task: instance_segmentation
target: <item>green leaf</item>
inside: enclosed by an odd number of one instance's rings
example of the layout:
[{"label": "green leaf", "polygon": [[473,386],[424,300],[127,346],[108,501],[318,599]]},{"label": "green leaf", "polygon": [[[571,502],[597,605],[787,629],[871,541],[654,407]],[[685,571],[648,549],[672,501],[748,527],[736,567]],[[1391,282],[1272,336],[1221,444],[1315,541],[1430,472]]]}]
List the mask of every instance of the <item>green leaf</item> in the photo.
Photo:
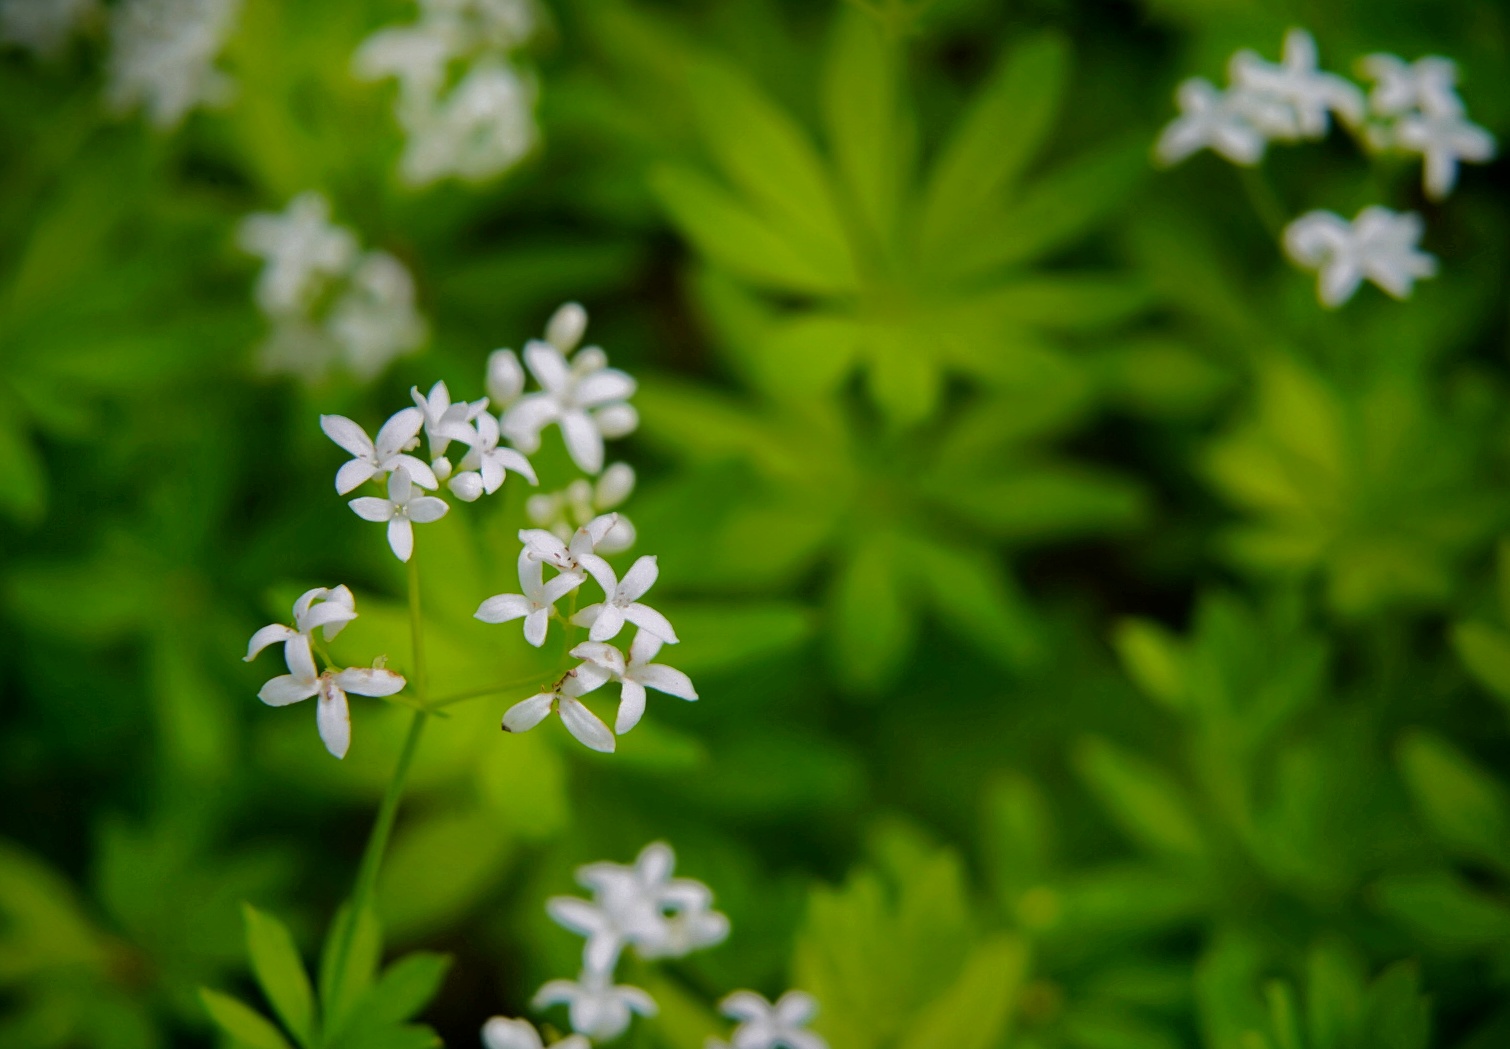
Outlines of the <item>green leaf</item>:
[{"label": "green leaf", "polygon": [[360,1010],[364,1017],[363,1024],[396,1025],[412,1018],[425,1008],[438,992],[452,961],[451,956],[432,952],[418,951],[406,955],[389,965],[375,983],[364,993]]},{"label": "green leaf", "polygon": [[1367,1017],[1361,1044],[1372,1049],[1426,1049],[1430,1040],[1430,1004],[1421,992],[1419,975],[1414,962],[1401,962],[1392,966],[1369,987],[1366,1006]]},{"label": "green leaf", "polygon": [[1510,800],[1504,786],[1445,740],[1421,730],[1407,735],[1398,747],[1398,761],[1418,810],[1445,844],[1470,859],[1486,861],[1510,872]]},{"label": "green leaf", "polygon": [[1394,875],[1381,880],[1375,887],[1375,900],[1381,910],[1407,925],[1424,938],[1446,951],[1454,953],[1510,944],[1510,907],[1468,887],[1446,872],[1416,875]]},{"label": "green leaf", "polygon": [[291,1049],[289,1043],[271,1022],[235,998],[201,987],[199,991],[200,1000],[216,1025],[245,1049]]},{"label": "green leaf", "polygon": [[1452,627],[1451,639],[1458,656],[1479,681],[1504,703],[1510,704],[1510,634],[1496,627],[1480,622],[1463,622]]},{"label": "green leaf", "polygon": [[876,243],[884,249],[895,241],[898,204],[911,173],[913,130],[904,124],[901,111],[901,49],[876,20],[850,8],[837,14],[832,48],[825,71],[824,114],[837,166],[847,189]]},{"label": "green leaf", "polygon": [[1058,332],[1079,332],[1094,331],[1125,322],[1149,304],[1150,297],[1145,286],[1125,278],[1078,275],[1074,276],[1035,277],[1015,281],[985,298],[1000,322]]},{"label": "green leaf", "polygon": [[899,562],[895,537],[882,529],[859,537],[847,560],[839,568],[832,583],[831,606],[835,669],[842,679],[863,692],[874,692],[893,681],[911,654],[917,628],[909,577]]},{"label": "green leaf", "polygon": [[1120,621],[1114,629],[1113,644],[1128,674],[1146,695],[1173,710],[1183,709],[1188,703],[1186,672],[1186,654],[1180,641],[1160,624],[1150,620],[1130,617]]},{"label": "green leaf", "polygon": [[942,543],[929,536],[906,536],[903,559],[912,562],[915,588],[929,594],[936,616],[987,656],[1009,669],[1019,669],[1041,654],[1042,640],[1030,607],[1002,565],[998,556],[987,550],[958,543]]},{"label": "green leaf", "polygon": [[1001,1042],[1027,972],[1028,950],[1022,939],[1006,934],[998,934],[975,948],[957,979],[946,991],[927,1006],[903,1034],[898,1044],[899,1049],[933,1049],[944,1046],[954,1049],[991,1049]]},{"label": "green leaf", "polygon": [[762,387],[777,397],[810,397],[831,392],[838,387],[855,363],[862,336],[859,324],[852,317],[818,312],[809,312],[773,325],[758,344],[755,361]]},{"label": "green leaf", "polygon": [[975,235],[974,219],[991,196],[1006,192],[1028,163],[1035,157],[1054,122],[1069,69],[1068,47],[1060,36],[1047,34],[1025,40],[1011,53],[984,88],[935,164],[924,195],[919,233],[920,247],[930,269]]},{"label": "green leaf", "polygon": [[1261,1031],[1265,1022],[1265,1013],[1256,993],[1262,960],[1255,945],[1247,939],[1230,934],[1222,934],[1197,963],[1195,975],[1196,995],[1205,1046],[1209,1049],[1254,1049],[1249,1033]]},{"label": "green leaf", "polygon": [[1074,754],[1075,767],[1103,807],[1129,836],[1152,853],[1184,862],[1204,862],[1206,849],[1201,831],[1183,791],[1159,769],[1105,739],[1093,737],[1081,742]]},{"label": "green leaf", "polygon": [[315,1013],[312,989],[297,949],[288,930],[279,920],[244,903],[242,909],[246,930],[247,948],[257,980],[273,1009],[301,1045],[308,1047],[314,1042]]},{"label": "green leaf", "polygon": [[346,1023],[355,1005],[372,982],[380,959],[382,932],[378,919],[371,906],[363,908],[355,923],[345,964],[338,969],[338,952],[352,917],[349,902],[342,906],[329,930],[322,954],[319,987],[326,1040],[334,1039]]},{"label": "green leaf", "polygon": [[1311,951],[1307,963],[1307,1029],[1309,1049],[1350,1049],[1358,1045],[1364,1009],[1365,975],[1362,963],[1352,950],[1336,943],[1322,943]]}]

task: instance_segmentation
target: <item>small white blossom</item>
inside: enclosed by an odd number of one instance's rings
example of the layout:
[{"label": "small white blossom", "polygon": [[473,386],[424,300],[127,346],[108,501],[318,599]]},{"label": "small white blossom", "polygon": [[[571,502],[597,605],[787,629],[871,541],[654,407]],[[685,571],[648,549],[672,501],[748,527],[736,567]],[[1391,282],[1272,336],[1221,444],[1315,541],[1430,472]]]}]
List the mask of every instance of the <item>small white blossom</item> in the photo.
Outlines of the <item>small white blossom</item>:
[{"label": "small white blossom", "polygon": [[364,497],[353,500],[349,504],[356,514],[366,520],[378,523],[388,522],[388,542],[400,561],[407,562],[413,551],[413,523],[431,523],[444,516],[450,507],[441,499],[416,493],[416,488],[403,465],[399,465],[388,476],[388,498]]},{"label": "small white blossom", "polygon": [[1209,148],[1233,163],[1244,166],[1254,166],[1263,158],[1268,138],[1253,122],[1253,108],[1244,96],[1225,93],[1203,78],[1190,78],[1180,84],[1175,95],[1181,114],[1164,129],[1155,147],[1156,156],[1163,165],[1174,165],[1201,150]]},{"label": "small white blossom", "polygon": [[75,29],[98,13],[98,0],[0,0],[0,43],[18,45],[43,58],[56,57],[63,49]]},{"label": "small white blossom", "polygon": [[1424,114],[1401,116],[1390,133],[1390,142],[1401,151],[1420,154],[1424,161],[1423,183],[1427,196],[1435,200],[1444,199],[1456,185],[1458,162],[1486,163],[1496,154],[1496,140],[1488,131],[1459,115],[1436,115]]},{"label": "small white blossom", "polygon": [[617,524],[618,514],[605,514],[591,520],[572,533],[569,544],[552,532],[541,529],[527,529],[519,531],[518,536],[529,557],[551,565],[561,571],[579,574],[592,571],[612,573],[611,569],[596,551]]},{"label": "small white blossom", "polygon": [[499,624],[524,617],[524,636],[528,643],[538,648],[543,645],[555,603],[582,584],[583,576],[563,571],[548,582],[543,581],[543,563],[529,556],[528,550],[521,550],[518,562],[518,574],[523,594],[499,594],[482,601],[474,617],[486,623]]},{"label": "small white blossom", "polygon": [[386,697],[401,691],[407,683],[402,676],[383,668],[349,668],[338,671],[329,669],[317,674],[312,656],[307,646],[293,650],[288,665],[290,673],[270,679],[258,693],[259,699],[271,706],[289,705],[318,695],[317,724],[319,734],[328,751],[338,759],[344,758],[350,744],[350,720],[347,693],[376,697]]},{"label": "small white blossom", "polygon": [[608,679],[607,673],[594,665],[584,663],[567,673],[552,691],[535,695],[512,706],[503,716],[503,729],[512,732],[525,732],[539,724],[554,710],[572,735],[589,748],[604,753],[612,753],[616,745],[614,735],[603,722],[577,698],[602,686]]},{"label": "small white blossom", "polygon": [[[481,1038],[485,1049],[544,1049],[544,1045],[536,1028],[526,1020],[495,1016],[486,1021],[481,1032]],[[574,1034],[553,1043],[551,1049],[590,1049],[591,1044],[587,1038]]]},{"label": "small white blossom", "polygon": [[310,191],[294,197],[282,213],[255,213],[243,219],[238,230],[238,242],[244,251],[263,258],[266,264],[256,286],[256,300],[263,310],[271,315],[296,312],[306,309],[330,280],[344,275],[354,265],[358,252],[357,240],[349,230],[331,223],[329,203],[321,193]]},{"label": "small white blossom", "polygon": [[477,41],[485,48],[498,51],[508,51],[523,46],[533,35],[537,25],[537,16],[532,0],[419,0],[426,19],[452,22],[471,40]]},{"label": "small white blossom", "polygon": [[326,326],[330,333],[341,345],[346,366],[360,380],[369,380],[377,376],[395,359],[415,350],[423,344],[428,334],[428,327],[416,304],[416,291],[413,277],[403,263],[389,253],[375,250],[364,254],[352,272],[345,291],[332,307]]},{"label": "small white blossom", "polygon": [[1457,72],[1455,63],[1444,57],[1428,55],[1411,64],[1392,54],[1379,53],[1367,56],[1358,63],[1364,74],[1376,83],[1368,97],[1369,108],[1375,115],[1387,117],[1401,116],[1415,111],[1438,116],[1460,116],[1464,110],[1456,89]]},{"label": "small white blossom", "polygon": [[1378,206],[1363,209],[1352,223],[1331,212],[1313,211],[1293,221],[1284,232],[1285,249],[1294,261],[1303,267],[1319,270],[1318,296],[1323,304],[1333,308],[1349,300],[1365,278],[1395,298],[1405,298],[1410,294],[1414,281],[1436,274],[1436,258],[1417,247],[1424,228],[1420,216],[1414,213],[1397,213]]},{"label": "small white blossom", "polygon": [[492,178],[514,166],[534,148],[538,135],[534,112],[537,91],[533,79],[501,60],[480,61],[448,95],[421,108],[410,106],[400,116],[410,137],[400,163],[400,175],[412,186],[423,186],[451,176],[474,182]]},{"label": "small white blossom", "polygon": [[452,24],[432,20],[404,26],[392,26],[379,30],[362,42],[353,57],[352,71],[359,79],[371,81],[393,78],[398,80],[401,92],[401,108],[412,109],[425,107],[446,82],[447,68],[462,46]]},{"label": "small white blossom", "polygon": [[438,488],[438,481],[430,466],[408,452],[418,445],[417,436],[423,422],[423,414],[417,408],[404,408],[390,417],[379,431],[375,442],[356,422],[342,416],[324,415],[320,417],[320,428],[336,443],[355,457],[338,469],[335,481],[337,493],[346,495],[370,479],[388,474],[402,466],[416,485],[432,490]]},{"label": "small white blossom", "polygon": [[423,414],[423,424],[431,456],[437,458],[443,456],[451,441],[458,440],[469,443],[476,439],[472,423],[487,407],[487,399],[469,403],[465,401],[453,402],[445,381],[437,381],[426,396],[416,387],[410,390],[415,404]]},{"label": "small white blossom", "polygon": [[627,658],[618,648],[603,642],[585,642],[572,649],[572,656],[599,665],[621,684],[621,700],[614,728],[618,735],[626,733],[639,722],[645,709],[647,688],[690,701],[698,700],[698,695],[688,675],[671,667],[653,662],[664,642],[654,634],[640,628],[631,644]]},{"label": "small white blossom", "polygon": [[491,403],[502,413],[522,395],[526,379],[523,367],[514,351],[510,349],[498,349],[491,353],[488,360],[485,386]]},{"label": "small white blossom", "polygon": [[618,579],[610,566],[599,558],[584,565],[604,591],[605,600],[582,609],[572,619],[573,624],[589,627],[589,640],[606,641],[616,637],[627,621],[669,643],[676,644],[678,639],[669,621],[659,612],[637,600],[650,589],[658,576],[657,559],[652,555],[645,555],[636,560],[622,580]]},{"label": "small white blossom", "polygon": [[559,350],[562,354],[569,355],[576,350],[585,334],[589,319],[587,312],[581,304],[574,302],[568,302],[559,307],[547,322],[545,340]]},{"label": "small white blossom", "polygon": [[805,992],[793,990],[786,993],[774,1004],[752,991],[739,991],[728,996],[719,1006],[723,1014],[740,1022],[732,1036],[732,1049],[828,1049],[826,1040],[805,1028],[818,1013],[817,1002]]},{"label": "small white blossom", "polygon": [[[576,528],[619,506],[632,494],[636,479],[633,469],[626,463],[615,463],[608,466],[595,483],[584,479],[575,480],[563,490],[531,496],[526,502],[526,514],[534,524],[551,532],[564,540],[568,539]],[[637,538],[634,525],[620,512],[618,520],[597,545],[597,551],[604,555],[611,555],[629,549]]]},{"label": "small white blossom", "polygon": [[612,985],[610,973],[583,971],[578,981],[553,980],[543,986],[534,999],[535,1008],[542,1008],[557,1004],[568,1004],[571,1027],[575,1033],[597,1040],[610,1040],[619,1036],[628,1028],[634,1013],[652,1017],[657,1011],[656,1003],[644,990],[626,985]]},{"label": "small white blossom", "polygon": [[499,447],[500,431],[498,420],[486,411],[476,416],[475,431],[471,438],[471,446],[458,465],[463,472],[451,477],[448,487],[459,497],[468,502],[473,501],[483,493],[492,494],[502,486],[509,468],[522,475],[532,484],[539,484],[529,460],[521,453],[509,447]]},{"label": "small white blossom", "polygon": [[295,657],[289,646],[309,651],[313,634],[316,629],[322,629],[326,641],[333,640],[346,624],[357,617],[354,607],[354,596],[347,586],[341,585],[334,588],[313,588],[302,594],[293,605],[294,627],[283,624],[271,624],[259,629],[251,638],[244,661],[250,662],[267,646],[281,641],[285,643],[285,656],[290,665]]},{"label": "small white blossom", "polygon": [[176,126],[194,107],[226,103],[234,89],[229,79],[213,65],[233,27],[240,0],[123,0],[112,11],[106,97],[108,105],[119,112],[142,106],[150,122],[163,130]]},{"label": "small white blossom", "polygon": [[[1257,122],[1271,137],[1322,138],[1328,130],[1328,113],[1334,113],[1347,124],[1357,126],[1362,122],[1365,107],[1362,91],[1343,77],[1317,69],[1318,54],[1314,38],[1304,30],[1292,27],[1285,36],[1281,64],[1270,64],[1252,51],[1240,51],[1233,56],[1230,70],[1234,88],[1247,97],[1244,104],[1253,107],[1254,98],[1278,102],[1287,110],[1286,118],[1277,126]],[[1262,108],[1254,107],[1250,112],[1263,112]]]}]

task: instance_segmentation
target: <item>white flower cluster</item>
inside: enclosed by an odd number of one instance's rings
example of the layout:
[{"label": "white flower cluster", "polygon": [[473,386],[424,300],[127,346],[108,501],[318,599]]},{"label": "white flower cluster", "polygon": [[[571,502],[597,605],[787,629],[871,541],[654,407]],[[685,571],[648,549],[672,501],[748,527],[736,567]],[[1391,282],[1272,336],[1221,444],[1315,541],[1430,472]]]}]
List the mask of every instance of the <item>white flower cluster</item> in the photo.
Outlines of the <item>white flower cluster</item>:
[{"label": "white flower cluster", "polygon": [[121,113],[141,106],[152,125],[168,130],[178,125],[190,111],[198,107],[225,104],[234,93],[234,84],[214,64],[234,26],[241,0],[124,0],[113,7],[110,20],[111,49],[107,69],[106,103]]},{"label": "white flower cluster", "polygon": [[[511,54],[532,37],[538,19],[532,0],[419,0],[420,18],[413,24],[383,28],[364,41],[353,57],[353,71],[364,80],[395,78],[400,82],[396,118],[409,137],[400,165],[401,176],[411,185],[422,186],[450,176],[480,182],[514,167],[533,147],[538,137],[534,111],[537,90],[533,76],[514,61]],[[452,76],[453,67],[462,67],[458,78]]]},{"label": "white flower cluster", "polygon": [[426,339],[427,325],[416,309],[414,279],[396,257],[380,250],[362,251],[354,233],[331,222],[329,202],[319,192],[309,191],[296,196],[282,213],[255,213],[242,220],[237,237],[242,250],[266,260],[254,294],[258,305],[272,324],[272,332],[259,351],[260,366],[270,373],[292,373],[311,383],[322,379],[338,362],[362,381],[373,379],[397,357],[416,349]]},{"label": "white flower cluster", "polygon": [[259,699],[271,706],[289,705],[318,695],[317,729],[329,752],[338,759],[346,755],[350,741],[350,721],[347,692],[374,697],[392,696],[405,688],[405,678],[378,665],[368,668],[337,668],[329,664],[323,672],[317,671],[314,652],[315,630],[321,630],[326,641],[332,640],[346,624],[356,618],[354,595],[343,585],[332,588],[314,588],[301,595],[293,605],[293,626],[273,623],[258,630],[251,638],[245,660],[249,662],[268,646],[282,641],[288,673],[270,679],[259,692]]},{"label": "white flower cluster", "polygon": [[[1325,138],[1333,115],[1369,150],[1405,152],[1422,156],[1425,195],[1438,201],[1455,187],[1459,162],[1485,163],[1495,155],[1496,143],[1491,133],[1467,120],[1465,107],[1456,90],[1456,65],[1446,58],[1431,55],[1412,63],[1390,54],[1368,55],[1358,67],[1375,84],[1369,94],[1341,76],[1318,69],[1315,40],[1301,28],[1286,33],[1281,63],[1273,65],[1247,49],[1235,53],[1229,63],[1229,87],[1223,92],[1203,78],[1187,79],[1176,90],[1180,115],[1163,130],[1154,150],[1159,161],[1170,166],[1206,148],[1237,164],[1251,167],[1261,162],[1269,142]],[[1296,264],[1319,272],[1318,297],[1328,308],[1344,304],[1366,278],[1397,299],[1408,297],[1416,280],[1436,274],[1436,259],[1417,248],[1425,227],[1419,215],[1375,207],[1365,208],[1352,223],[1329,211],[1312,211],[1291,223],[1284,233],[1285,250]]]},{"label": "white flower cluster", "polygon": [[53,58],[60,54],[75,30],[99,13],[99,0],[0,0],[0,43],[21,47],[44,59]]},{"label": "white flower cluster", "polygon": [[[676,857],[670,846],[660,841],[644,848],[631,866],[599,862],[578,869],[577,881],[593,892],[593,900],[559,896],[547,902],[547,911],[562,927],[585,937],[582,972],[576,981],[552,980],[539,989],[533,1003],[537,1009],[566,1004],[572,1035],[554,1043],[555,1049],[588,1049],[592,1041],[614,1040],[628,1029],[634,1014],[653,1016],[658,1011],[655,1001],[642,988],[614,984],[614,968],[626,947],[645,960],[677,958],[724,941],[731,929],[726,916],[712,909],[713,895],[707,886],[697,880],[672,877]],[[801,991],[789,991],[774,1005],[752,991],[737,991],[720,1004],[725,1015],[740,1022],[732,1035],[732,1049],[828,1049],[824,1039],[804,1028],[817,1012],[816,1001]],[[528,1021],[497,1016],[488,1020],[481,1031],[485,1049],[544,1049],[539,1033]],[[727,1044],[710,1038],[707,1049],[730,1049]]]}]

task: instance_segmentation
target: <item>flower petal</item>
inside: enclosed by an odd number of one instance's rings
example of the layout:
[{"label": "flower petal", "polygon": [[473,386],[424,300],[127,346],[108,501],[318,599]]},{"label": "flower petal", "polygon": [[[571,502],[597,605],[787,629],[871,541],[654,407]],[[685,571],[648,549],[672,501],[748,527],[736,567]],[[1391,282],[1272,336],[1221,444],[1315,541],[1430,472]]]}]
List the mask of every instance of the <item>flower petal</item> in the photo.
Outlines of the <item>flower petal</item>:
[{"label": "flower petal", "polygon": [[413,530],[411,521],[406,517],[394,517],[388,524],[388,540],[391,548],[400,561],[408,563],[413,551]]},{"label": "flower petal", "polygon": [[413,486],[411,476],[404,467],[400,466],[393,470],[389,477],[388,484],[388,493],[389,501],[398,506],[403,506],[409,503],[413,496]]},{"label": "flower petal", "polygon": [[604,753],[613,753],[616,743],[613,734],[601,720],[574,697],[563,695],[558,705],[562,721],[573,736],[589,748]]},{"label": "flower petal", "polygon": [[350,501],[349,505],[356,514],[365,520],[379,523],[391,520],[394,512],[394,506],[388,499],[373,497],[363,497]]},{"label": "flower petal", "polygon": [[660,651],[664,643],[661,638],[650,632],[642,629],[637,629],[636,634],[631,644],[628,654],[630,666],[644,665],[650,663]]},{"label": "flower petal", "polygon": [[625,679],[621,687],[621,697],[613,731],[618,735],[623,735],[632,729],[642,718],[646,704],[646,692],[643,685],[633,680]]},{"label": "flower petal", "polygon": [[407,445],[417,437],[424,423],[424,414],[416,407],[406,407],[393,414],[378,431],[375,443],[375,451],[379,461],[384,461],[404,451]]},{"label": "flower petal", "polygon": [[384,464],[390,471],[402,468],[406,471],[414,485],[432,491],[438,488],[439,480],[432,467],[416,456],[408,454],[401,454],[393,457]]},{"label": "flower petal", "polygon": [[375,451],[374,443],[362,427],[349,418],[337,415],[321,415],[319,420],[322,431],[341,447],[359,459],[370,459],[374,457]]},{"label": "flower petal", "polygon": [[369,697],[386,697],[402,691],[406,684],[406,678],[394,672],[381,668],[354,667],[345,669],[336,674],[333,679],[335,684],[346,691]]},{"label": "flower petal", "polygon": [[481,1036],[485,1049],[544,1049],[541,1037],[532,1024],[525,1020],[494,1016],[487,1020],[483,1026]]},{"label": "flower petal", "polygon": [[532,340],[526,344],[524,351],[525,364],[543,389],[552,394],[558,394],[571,383],[571,371],[561,350],[547,342]]},{"label": "flower petal", "polygon": [[616,637],[623,627],[625,620],[625,611],[614,604],[603,604],[591,624],[589,635],[589,639],[595,641],[606,641]]},{"label": "flower petal", "polygon": [[590,408],[626,400],[634,394],[637,384],[631,376],[621,370],[609,368],[594,373],[585,377],[576,384],[574,401],[585,408]]},{"label": "flower petal", "polygon": [[281,675],[268,680],[258,693],[258,698],[266,704],[272,706],[284,706],[310,698],[318,692],[318,684],[296,678],[292,675]]},{"label": "flower petal", "polygon": [[666,643],[675,644],[680,642],[667,618],[655,609],[641,603],[632,603],[623,609],[623,617],[642,629],[654,634]]},{"label": "flower petal", "polygon": [[658,577],[658,561],[654,555],[646,555],[637,559],[619,582],[615,595],[616,603],[623,604],[636,601],[650,589]]},{"label": "flower petal", "polygon": [[290,673],[297,679],[311,685],[315,683],[317,674],[312,652],[310,638],[306,635],[296,633],[285,641],[284,646],[285,660]]},{"label": "flower petal", "polygon": [[586,412],[579,410],[562,412],[559,422],[566,447],[572,459],[579,468],[590,474],[596,474],[602,469],[604,454],[603,438],[596,425]]},{"label": "flower petal", "polygon": [[579,898],[562,896],[549,898],[546,903],[546,910],[551,919],[569,931],[584,937],[590,937],[612,930],[612,924],[606,912],[596,904]]},{"label": "flower petal", "polygon": [[589,641],[578,644],[569,653],[574,657],[595,664],[607,670],[615,677],[622,677],[626,669],[625,657],[617,648],[606,643]]},{"label": "flower petal", "polygon": [[350,746],[350,719],[346,693],[338,686],[331,684],[324,689],[317,706],[317,725],[320,736],[328,751],[338,759],[344,758]]},{"label": "flower petal", "polygon": [[374,476],[379,471],[373,464],[363,459],[352,459],[343,464],[338,470],[335,480],[335,486],[338,494],[345,495],[354,490]]},{"label": "flower petal", "polygon": [[503,716],[502,725],[505,730],[511,732],[525,732],[536,726],[549,715],[554,697],[554,693],[541,693],[515,704]]},{"label": "flower petal", "polygon": [[474,614],[475,618],[487,623],[504,623],[529,615],[533,609],[531,602],[522,595],[514,594],[499,594],[484,600]]},{"label": "flower petal", "polygon": [[698,695],[689,677],[681,671],[662,664],[650,664],[640,666],[630,672],[633,680],[645,687],[654,689],[665,694],[691,701],[698,699]]},{"label": "flower petal", "polygon": [[550,610],[546,608],[538,608],[529,612],[525,618],[523,633],[526,641],[534,647],[539,648],[543,646],[548,632]]},{"label": "flower petal", "polygon": [[266,647],[277,642],[286,641],[298,633],[291,628],[283,624],[271,624],[257,630],[250,640],[244,661],[250,662]]}]

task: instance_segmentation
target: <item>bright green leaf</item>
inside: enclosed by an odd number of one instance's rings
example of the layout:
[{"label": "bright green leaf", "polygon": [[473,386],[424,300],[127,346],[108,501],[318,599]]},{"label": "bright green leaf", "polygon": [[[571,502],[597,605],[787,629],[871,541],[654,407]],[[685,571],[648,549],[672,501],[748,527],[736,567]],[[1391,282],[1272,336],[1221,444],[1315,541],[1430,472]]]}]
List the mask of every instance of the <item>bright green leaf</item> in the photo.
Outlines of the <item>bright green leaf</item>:
[{"label": "bright green leaf", "polygon": [[206,988],[200,988],[199,997],[212,1020],[228,1035],[246,1049],[291,1049],[288,1042],[273,1024],[258,1013],[236,999]]},{"label": "bright green leaf", "polygon": [[1083,741],[1074,753],[1076,769],[1107,812],[1130,837],[1153,853],[1185,862],[1202,862],[1206,854],[1204,838],[1184,792],[1161,770],[1107,740],[1093,737]]},{"label": "bright green leaf", "polygon": [[1028,951],[1024,941],[1009,935],[997,935],[976,947],[953,984],[939,997],[929,1004],[909,1026],[897,1044],[900,1049],[933,1049],[944,1045],[954,1049],[990,1049],[1002,1040],[1020,989],[1027,973]]},{"label": "bright green leaf", "polygon": [[277,918],[259,911],[249,904],[243,904],[242,911],[246,927],[247,948],[257,980],[273,1009],[301,1045],[313,1045],[315,1019],[313,993],[299,953],[288,930]]}]

